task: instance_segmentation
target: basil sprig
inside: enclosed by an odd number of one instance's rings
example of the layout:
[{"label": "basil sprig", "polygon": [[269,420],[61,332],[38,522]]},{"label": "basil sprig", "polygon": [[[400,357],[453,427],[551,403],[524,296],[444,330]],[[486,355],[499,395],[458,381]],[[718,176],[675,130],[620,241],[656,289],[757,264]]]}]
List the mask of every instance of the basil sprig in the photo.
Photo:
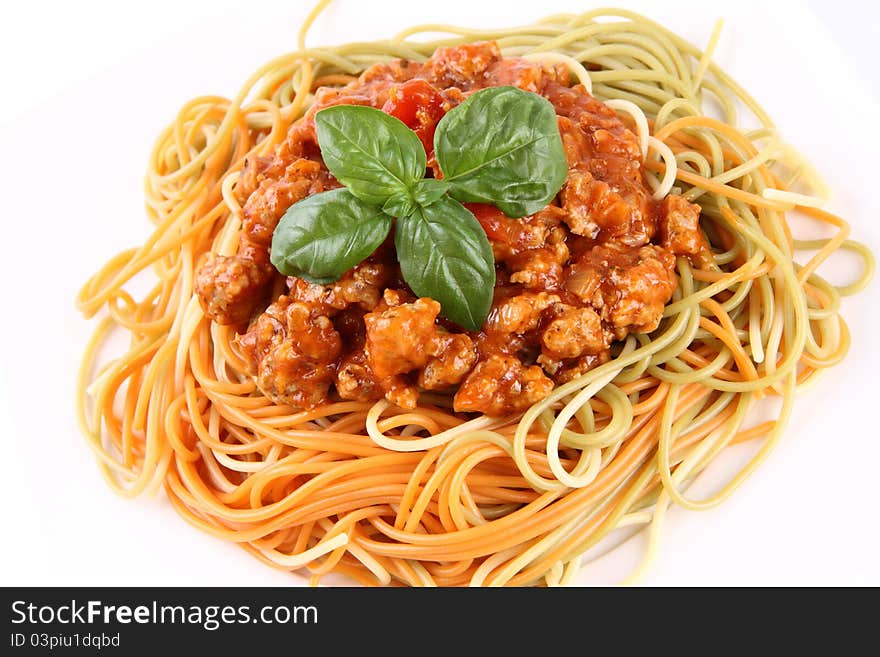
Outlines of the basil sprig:
[{"label": "basil sprig", "polygon": [[295,204],[295,220],[286,220],[291,213],[290,209],[274,231],[271,255],[272,264],[285,275],[301,277],[315,283],[326,284],[336,281],[348,270],[360,263],[378,248],[386,238],[391,227],[392,218],[377,207],[359,199],[347,189],[341,188],[310,196]]},{"label": "basil sprig", "polygon": [[325,109],[316,114],[317,135],[325,165],[338,181],[348,188],[354,196],[365,202],[380,205],[396,194],[407,195],[410,189],[425,176],[426,156],[424,149],[416,134],[398,119],[373,108],[365,106],[337,105]]},{"label": "basil sprig", "polygon": [[567,177],[567,163],[554,108],[544,97],[512,87],[495,87],[476,92],[442,118],[435,131],[434,147],[443,179],[426,178],[426,153],[417,135],[398,119],[368,106],[339,105],[323,109],[315,115],[318,140],[324,163],[344,188],[312,195],[292,205],[281,219],[272,237],[271,262],[281,273],[324,285],[339,279],[343,273],[370,255],[387,237],[396,216],[395,245],[404,279],[416,295],[430,297],[440,302],[442,315],[468,330],[478,330],[488,315],[493,297],[495,274],[492,250],[484,230],[462,202],[492,203],[510,217],[522,217],[540,210],[554,198]]},{"label": "basil sprig", "polygon": [[555,110],[551,103],[537,94],[526,92],[514,87],[494,87],[476,93],[440,120],[435,133],[435,150],[437,161],[450,185],[450,195],[462,202],[477,202],[495,205],[509,217],[521,217],[535,213],[547,205],[556,195],[567,178],[568,165],[558,127]]},{"label": "basil sprig", "polygon": [[491,307],[495,277],[493,252],[484,231],[472,213],[457,201],[446,195],[428,205],[420,206],[404,221],[399,221],[395,233],[395,245],[403,277],[417,295],[431,297],[440,303],[445,317],[468,329],[477,330],[486,318]]}]

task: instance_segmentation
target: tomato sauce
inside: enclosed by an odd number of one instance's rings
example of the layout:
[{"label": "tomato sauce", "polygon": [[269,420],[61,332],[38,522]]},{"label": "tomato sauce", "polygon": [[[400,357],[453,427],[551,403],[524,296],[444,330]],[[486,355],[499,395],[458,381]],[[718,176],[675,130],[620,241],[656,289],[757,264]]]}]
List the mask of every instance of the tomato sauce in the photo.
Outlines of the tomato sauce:
[{"label": "tomato sauce", "polygon": [[[261,390],[278,403],[309,408],[337,399],[371,400],[384,398],[403,408],[413,408],[426,389],[451,394],[456,411],[501,415],[520,412],[548,394],[554,386],[576,378],[609,358],[611,344],[631,333],[655,331],[676,285],[675,255],[705,259],[709,248],[699,226],[699,207],[673,195],[655,203],[643,175],[639,141],[613,111],[576,84],[563,66],[503,57],[494,41],[439,49],[425,64],[400,60],[375,65],[346,87],[318,89],[314,104],[271,156],[248,159],[235,190],[243,204],[243,238],[235,256],[209,255],[196,272],[196,290],[206,314],[215,321],[238,327],[237,342]],[[494,251],[497,281],[491,313],[479,331],[467,332],[440,317],[437,301],[416,298],[401,277],[391,240],[334,284],[314,285],[293,276],[285,280],[286,293],[275,299],[267,298],[280,276],[267,261],[271,235],[285,209],[302,198],[339,185],[321,163],[314,126],[314,113],[327,106],[341,104],[370,105],[398,118],[417,134],[428,155],[429,176],[439,174],[433,155],[433,134],[443,115],[477,89],[510,84],[544,96],[554,105],[569,167],[569,177],[556,199],[534,215],[513,220],[491,205],[467,204],[485,231]]]}]

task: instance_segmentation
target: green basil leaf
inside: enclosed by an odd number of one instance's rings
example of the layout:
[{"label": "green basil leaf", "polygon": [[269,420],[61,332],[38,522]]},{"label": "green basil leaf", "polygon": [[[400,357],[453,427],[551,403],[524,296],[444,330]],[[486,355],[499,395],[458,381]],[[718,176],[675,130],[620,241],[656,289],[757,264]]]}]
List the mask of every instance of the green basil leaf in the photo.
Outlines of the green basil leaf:
[{"label": "green basil leaf", "polygon": [[430,178],[426,178],[419,181],[415,187],[412,194],[414,199],[419,205],[426,206],[440,199],[449,189],[449,183],[445,180],[441,180]]},{"label": "green basil leaf", "polygon": [[401,217],[410,215],[416,209],[416,203],[411,194],[408,192],[397,192],[388,198],[382,207],[383,212],[394,217]]},{"label": "green basil leaf", "polygon": [[395,244],[404,279],[416,295],[430,297],[441,303],[441,314],[464,328],[474,331],[478,330],[488,315],[492,303],[495,280],[493,253],[486,234],[474,216],[458,202],[447,196],[443,196],[434,203],[424,207],[418,207],[412,215],[398,220],[395,232]]},{"label": "green basil leaf", "polygon": [[390,231],[391,218],[379,209],[360,200],[345,189],[335,189],[310,196],[292,205],[282,217],[273,234],[270,257],[271,262],[280,273],[290,276],[297,276],[314,283],[324,284],[338,280],[344,272],[360,263],[381,245]]},{"label": "green basil leaf", "polygon": [[446,181],[450,183],[450,195],[463,202],[477,202],[493,204],[510,217],[520,217],[535,213],[549,203],[556,195],[567,177],[568,166],[554,108],[550,102],[541,96],[511,86],[489,88],[476,92],[442,118],[438,124],[434,140],[436,158]]},{"label": "green basil leaf", "polygon": [[331,173],[359,199],[380,206],[393,194],[407,191],[425,176],[427,155],[417,135],[398,119],[372,107],[348,105],[337,105],[319,111],[315,116],[318,140],[324,162]]}]

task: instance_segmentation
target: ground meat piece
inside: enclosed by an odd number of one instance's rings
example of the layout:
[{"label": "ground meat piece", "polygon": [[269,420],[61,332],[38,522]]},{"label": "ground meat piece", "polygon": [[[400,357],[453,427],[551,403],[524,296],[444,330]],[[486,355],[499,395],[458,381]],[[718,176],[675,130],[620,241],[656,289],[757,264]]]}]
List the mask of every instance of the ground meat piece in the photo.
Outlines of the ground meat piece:
[{"label": "ground meat piece", "polygon": [[561,64],[553,65],[546,65],[536,61],[509,58],[498,61],[491,65],[487,72],[487,84],[494,86],[514,86],[530,92],[541,94],[550,83],[564,84],[570,79],[570,73],[567,67]]},{"label": "ground meat piece", "polygon": [[471,371],[477,359],[477,353],[473,342],[469,336],[462,334],[438,333],[430,347],[431,356],[419,376],[418,383],[421,388],[427,390],[441,390],[457,384]]},{"label": "ground meat piece", "polygon": [[422,298],[410,303],[401,303],[400,295],[386,292],[382,306],[364,316],[366,331],[366,363],[389,400],[404,408],[412,408],[418,397],[418,391],[405,376],[418,371],[418,384],[422,389],[431,390],[443,389],[459,383],[472,368],[477,357],[473,342],[469,336],[462,334],[453,334],[440,330],[435,322],[441,305],[432,299]]},{"label": "ground meat piece", "polygon": [[238,255],[225,256],[207,253],[195,274],[194,287],[205,314],[219,324],[237,325],[248,321],[254,311],[264,300],[276,272],[269,261],[269,251],[273,232],[281,216],[294,203],[311,194],[317,193],[335,185],[318,162],[300,158],[286,166],[277,177],[268,177],[260,169],[270,170],[284,160],[276,156],[271,162],[261,158],[254,159],[249,185],[259,178],[258,186],[249,196],[242,210],[242,234]]},{"label": "ground meat piece", "polygon": [[250,156],[245,161],[235,188],[236,196],[240,202],[245,202],[250,195],[265,178],[277,177],[283,169],[285,165],[281,159],[272,153],[268,155]]},{"label": "ground meat piece", "polygon": [[596,246],[571,267],[565,287],[596,309],[602,319],[610,328],[616,339],[621,339],[631,332],[650,332],[657,328],[665,305],[675,288],[677,280],[674,271],[674,256],[664,249],[651,245],[635,249],[614,243]]},{"label": "ground meat piece", "polygon": [[509,218],[493,205],[470,203],[465,206],[472,212],[485,231],[492,247],[496,261],[505,262],[514,256],[527,250],[541,248],[547,243],[555,228],[559,227],[561,220],[565,215],[564,211],[554,205],[550,205],[535,214],[519,219]]},{"label": "ground meat piece", "polygon": [[375,64],[366,69],[360,76],[356,83],[348,87],[363,87],[379,81],[388,81],[397,83],[406,81],[412,79],[422,68],[421,64],[414,61],[398,59]]},{"label": "ground meat piece", "polygon": [[490,67],[501,59],[500,49],[495,41],[489,41],[453,47],[439,47],[425,64],[420,75],[436,85],[444,87],[458,87],[463,89],[472,88],[478,85],[483,86],[485,76]]},{"label": "ground meat piece", "polygon": [[[347,400],[366,401],[382,399],[384,392],[369,365],[364,348],[366,337],[366,330],[363,317],[366,313],[358,304],[349,306],[334,316],[333,322],[342,339],[345,353],[337,368],[335,386],[340,397]],[[328,306],[331,311],[336,310]]]},{"label": "ground meat piece", "polygon": [[543,248],[527,250],[510,258],[507,264],[512,273],[509,279],[511,283],[520,284],[529,289],[556,289],[561,285],[564,274],[564,265],[569,257],[569,251],[565,242],[561,240]]},{"label": "ground meat piece", "polygon": [[486,321],[485,326],[488,332],[507,334],[521,334],[537,328],[544,310],[553,304],[559,302],[560,298],[556,295],[545,292],[535,293],[529,292],[509,298],[498,304],[494,305]]},{"label": "ground meat piece", "polygon": [[330,307],[327,303],[327,298],[329,291],[326,286],[309,282],[304,279],[295,276],[291,276],[286,279],[287,286],[289,291],[288,296],[294,301],[305,303],[311,306],[320,306],[324,314],[332,314],[335,309]]},{"label": "ground meat piece", "polygon": [[562,206],[568,215],[565,220],[573,233],[602,241],[616,241],[633,246],[645,245],[656,232],[648,205],[649,197],[641,174],[642,155],[638,137],[630,131],[610,108],[584,92],[580,85],[571,88],[549,84],[546,95],[554,104],[559,116],[558,123],[571,172],[561,194]]},{"label": "ground meat piece", "polygon": [[590,157],[592,150],[588,136],[577,124],[567,117],[559,116],[557,122],[569,166],[572,169],[582,165],[585,159]]},{"label": "ground meat piece", "polygon": [[549,376],[553,379],[556,384],[561,385],[581,376],[597,366],[610,360],[610,353],[607,349],[595,354],[588,354],[572,359],[556,359],[543,354],[537,358],[537,362]]},{"label": "ground meat piece", "polygon": [[267,308],[248,331],[237,338],[238,346],[255,366],[256,382],[262,392],[276,403],[310,409],[327,401],[329,388],[335,379],[336,363],[342,351],[341,340],[330,319],[316,308],[305,303],[291,300],[288,296],[283,296]]},{"label": "ground meat piece", "polygon": [[396,305],[383,310],[377,310],[364,316],[366,331],[366,349],[370,366],[380,380],[392,376],[410,372],[415,369],[424,367],[429,356],[426,348],[433,340],[437,330],[434,322],[440,310],[440,303],[428,298],[421,298],[412,303]]},{"label": "ground meat piece", "polygon": [[[616,159],[621,161],[615,164],[626,167],[621,173],[630,177],[637,175],[641,159],[641,148],[637,136],[627,128],[613,110],[586,92],[582,84],[569,87],[558,84],[548,84],[544,94],[554,105],[559,116],[568,119],[583,132],[585,139],[576,139],[579,152],[573,152],[576,163],[587,162],[592,159]],[[560,121],[560,129],[568,133],[567,125]],[[564,133],[563,142],[567,141]]]},{"label": "ground meat piece", "polygon": [[336,282],[329,285],[329,291],[327,302],[330,306],[341,309],[355,303],[364,310],[371,310],[375,308],[381,299],[383,289],[390,279],[393,272],[387,264],[365,261],[347,272]]},{"label": "ground meat piece", "polygon": [[462,384],[454,398],[454,407],[455,411],[478,412],[493,416],[501,416],[524,410],[550,393],[553,387],[553,382],[545,376],[540,367],[536,366],[527,367],[518,359],[512,356],[494,354],[487,359],[480,361]]},{"label": "ground meat piece", "polygon": [[365,261],[347,271],[337,282],[324,285],[311,283],[298,277],[288,277],[287,282],[290,297],[295,300],[314,305],[320,305],[324,314],[333,317],[340,311],[354,305],[366,311],[374,309],[380,301],[384,285],[388,282],[392,274],[391,269],[386,263]]},{"label": "ground meat piece", "polygon": [[275,271],[271,266],[266,255],[253,254],[226,256],[208,252],[203,258],[195,273],[194,290],[206,315],[217,323],[225,325],[239,325],[248,322],[256,308],[263,303]]},{"label": "ground meat piece", "polygon": [[628,222],[631,210],[621,198],[611,192],[610,187],[594,179],[590,172],[572,170],[561,191],[562,208],[568,213],[564,219],[572,232],[593,239],[597,238],[602,227],[598,221],[600,215],[608,226],[624,225]]},{"label": "ground meat piece", "polygon": [[561,304],[553,310],[558,314],[544,329],[541,339],[542,354],[557,359],[575,358],[587,354],[596,354],[606,349],[610,343],[610,338],[603,329],[600,317],[591,307],[575,307]]},{"label": "ground meat piece", "polygon": [[341,361],[337,369],[335,384],[338,394],[342,399],[357,401],[370,401],[383,398],[383,391],[366,361],[366,356],[361,348],[352,352]]},{"label": "ground meat piece", "polygon": [[[618,121],[615,124],[597,128],[590,127],[594,155],[594,159],[598,159],[606,163],[616,158],[630,164],[625,167],[625,172],[634,177],[639,168],[641,161],[641,147],[635,134]],[[583,116],[581,115],[581,126],[584,127]]]},{"label": "ground meat piece", "polygon": [[305,121],[314,127],[314,115],[319,111],[328,107],[339,105],[379,106],[386,101],[390,90],[397,82],[390,80],[378,80],[367,87],[363,87],[357,82],[341,88],[331,87],[322,87],[315,94],[314,102],[305,115]]},{"label": "ground meat piece", "polygon": [[418,391],[403,375],[425,367],[430,357],[429,348],[435,338],[437,330],[435,320],[440,310],[440,304],[429,298],[418,299],[413,303],[399,303],[399,296],[386,291],[384,300],[387,308],[379,308],[365,315],[366,339],[365,349],[368,364],[388,399],[402,408],[414,408],[418,397]]},{"label": "ground meat piece", "polygon": [[250,195],[242,209],[242,224],[243,240],[268,247],[271,243],[272,235],[281,217],[291,205],[307,196],[318,193],[336,185],[331,182],[328,174],[322,171],[320,163],[307,159],[297,159],[286,167],[281,178],[267,178],[261,181],[255,192]]},{"label": "ground meat piece", "polygon": [[342,87],[321,87],[316,90],[314,101],[306,113],[301,125],[310,133],[315,134],[314,115],[322,109],[341,104],[367,106],[381,108],[388,100],[391,90],[401,83],[411,80],[421,69],[421,63],[399,59],[375,64],[366,69],[357,79]]},{"label": "ground meat piece", "polygon": [[313,126],[309,126],[306,122],[296,122],[290,129],[285,139],[276,147],[272,153],[248,157],[245,161],[241,172],[234,188],[235,197],[243,204],[265,179],[271,180],[283,178],[287,167],[298,160],[313,157],[318,154],[317,141]]},{"label": "ground meat piece", "polygon": [[615,188],[603,181],[597,179],[588,171],[572,170],[561,191],[562,207],[567,214],[564,220],[573,233],[595,239],[602,233],[605,240],[614,239],[630,246],[639,246],[647,243],[655,230],[647,212],[647,195],[643,187],[622,182]]},{"label": "ground meat piece", "polygon": [[668,195],[660,205],[659,222],[659,238],[662,246],[675,254],[688,256],[696,258],[699,263],[711,258],[708,243],[700,228],[700,206],[690,203],[680,196],[676,195]]}]

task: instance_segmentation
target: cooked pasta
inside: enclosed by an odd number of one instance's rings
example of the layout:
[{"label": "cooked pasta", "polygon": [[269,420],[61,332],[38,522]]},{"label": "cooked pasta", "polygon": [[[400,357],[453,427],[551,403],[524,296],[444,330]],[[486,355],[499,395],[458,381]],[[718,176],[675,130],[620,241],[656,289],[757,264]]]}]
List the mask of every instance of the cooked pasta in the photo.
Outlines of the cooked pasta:
[{"label": "cooked pasta", "polygon": [[[332,573],[368,585],[555,585],[575,583],[583,554],[620,528],[651,526],[648,556],[654,552],[667,506],[704,510],[722,502],[760,465],[780,439],[798,391],[845,357],[851,338],[840,312],[841,298],[861,291],[873,273],[874,259],[865,246],[849,239],[850,225],[823,208],[828,191],[814,169],[791,148],[757,102],[711,60],[718,28],[704,52],[656,23],[623,9],[554,16],[521,28],[481,30],[435,25],[413,27],[385,41],[307,48],[304,37],[322,2],[302,27],[298,48],[259,67],[231,100],[210,95],[188,101],[156,141],[145,180],[146,209],[155,229],[143,244],[112,257],[84,286],[76,302],[86,317],[101,316],[84,355],[77,396],[80,424],[105,478],[117,493],[131,497],[162,489],[178,513],[194,527],[237,544],[270,566],[307,574],[314,583]],[[400,408],[389,401],[333,399],[306,410],[274,401],[259,389],[236,339],[236,328],[207,318],[194,290],[197,266],[204,254],[235,255],[242,240],[242,201],[236,194],[246,159],[271,153],[312,104],[319,87],[345,87],[371,65],[399,58],[423,63],[438,47],[493,40],[505,55],[569,68],[573,81],[614,110],[638,138],[646,183],[657,200],[674,193],[697,205],[711,256],[702,262],[679,255],[675,262],[676,285],[656,331],[631,333],[611,346],[610,358],[555,388],[524,411],[501,416],[455,412],[451,394],[424,391],[413,408]],[[759,445],[748,463],[707,499],[688,497],[688,486],[728,446],[748,441]],[[862,260],[862,275],[847,285],[832,285],[818,271],[830,254],[843,250]],[[798,239],[799,217],[822,221],[834,234],[825,240]],[[777,400],[775,419],[754,424],[753,408],[764,400]],[[107,359],[103,349],[117,333],[126,336],[127,349]],[[152,286],[138,299],[126,288],[140,274],[148,275]],[[443,33],[442,40],[422,40],[422,33]]]}]

